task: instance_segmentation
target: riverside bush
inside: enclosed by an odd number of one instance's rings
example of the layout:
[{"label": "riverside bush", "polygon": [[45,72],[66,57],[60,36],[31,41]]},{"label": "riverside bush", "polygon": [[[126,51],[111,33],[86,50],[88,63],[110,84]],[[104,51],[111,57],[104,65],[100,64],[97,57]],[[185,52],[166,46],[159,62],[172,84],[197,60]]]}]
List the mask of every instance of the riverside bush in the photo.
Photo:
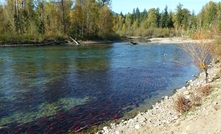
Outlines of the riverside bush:
[{"label": "riverside bush", "polygon": [[177,100],[175,102],[174,107],[176,110],[177,111],[181,113],[182,114],[183,114],[191,109],[192,105],[192,103],[190,99],[187,99],[183,96],[185,95],[179,95],[178,97],[177,95]]},{"label": "riverside bush", "polygon": [[212,86],[208,85],[204,86],[198,89],[199,93],[203,96],[207,96],[211,93],[212,89]]}]

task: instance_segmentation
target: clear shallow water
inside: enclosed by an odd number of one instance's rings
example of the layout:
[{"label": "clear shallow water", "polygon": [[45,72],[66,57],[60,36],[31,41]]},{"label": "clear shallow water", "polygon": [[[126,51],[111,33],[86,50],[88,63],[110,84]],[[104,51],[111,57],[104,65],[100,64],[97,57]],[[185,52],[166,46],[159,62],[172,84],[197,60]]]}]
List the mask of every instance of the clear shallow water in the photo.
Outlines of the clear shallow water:
[{"label": "clear shallow water", "polygon": [[138,110],[141,105],[148,105],[144,103],[148,100],[153,100],[160,99],[161,95],[171,95],[174,89],[184,86],[186,80],[193,79],[191,75],[199,73],[193,65],[182,65],[177,63],[176,48],[172,45],[148,45],[144,44],[133,46],[128,45],[125,43],[115,43],[108,45],[84,46],[60,46],[40,47],[0,48],[0,133],[66,133],[69,131],[75,132],[96,126],[111,120],[115,120],[122,117],[134,109]]}]

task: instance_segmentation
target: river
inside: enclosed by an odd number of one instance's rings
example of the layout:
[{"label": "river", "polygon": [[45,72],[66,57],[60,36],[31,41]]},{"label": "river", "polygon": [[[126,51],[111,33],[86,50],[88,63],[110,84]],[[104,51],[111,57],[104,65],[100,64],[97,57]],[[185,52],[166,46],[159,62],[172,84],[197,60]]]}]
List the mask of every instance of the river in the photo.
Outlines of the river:
[{"label": "river", "polygon": [[176,48],[176,44],[147,44],[143,43],[131,46],[125,42],[95,45],[75,46],[56,46],[34,47],[0,47],[0,134],[11,133],[17,134],[24,133],[45,133],[49,134],[78,132],[95,131],[103,124],[107,124],[118,120],[130,118],[135,115],[137,111],[142,111],[147,109],[163,96],[168,96],[173,94],[174,89],[184,86],[187,80],[193,79],[192,75],[200,72],[191,64],[180,64],[177,55],[177,51],[182,51]]}]

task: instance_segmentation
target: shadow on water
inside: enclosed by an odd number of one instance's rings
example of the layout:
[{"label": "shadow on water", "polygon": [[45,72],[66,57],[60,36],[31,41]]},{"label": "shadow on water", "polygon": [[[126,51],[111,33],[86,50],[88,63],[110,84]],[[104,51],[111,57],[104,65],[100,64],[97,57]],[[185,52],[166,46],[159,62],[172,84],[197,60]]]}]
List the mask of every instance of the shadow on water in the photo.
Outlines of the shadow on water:
[{"label": "shadow on water", "polygon": [[[1,86],[0,93],[0,133],[60,133],[88,131],[93,131],[98,125],[103,124],[111,120],[115,120],[124,117],[125,114],[135,109],[139,110],[140,105],[144,103],[147,99],[155,98],[159,92],[166,91],[168,96],[172,93],[174,88],[178,88],[184,84],[186,80],[190,79],[192,74],[196,74],[198,72],[191,66],[182,67],[173,62],[173,46],[169,45],[162,46],[158,45],[140,45],[133,47],[120,43],[116,43],[111,45],[86,46],[74,47],[39,47],[17,48],[0,48],[0,66],[2,69],[0,72]],[[167,58],[163,55],[166,53],[169,54]]]}]

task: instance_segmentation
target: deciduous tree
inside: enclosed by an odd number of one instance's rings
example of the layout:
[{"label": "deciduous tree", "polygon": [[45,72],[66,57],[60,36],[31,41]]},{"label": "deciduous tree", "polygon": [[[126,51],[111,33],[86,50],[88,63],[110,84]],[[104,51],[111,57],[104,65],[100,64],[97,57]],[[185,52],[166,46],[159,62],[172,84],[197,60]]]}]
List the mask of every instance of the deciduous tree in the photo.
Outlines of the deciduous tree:
[{"label": "deciduous tree", "polygon": [[157,18],[156,9],[155,8],[151,8],[148,12],[148,17],[146,21],[146,26],[144,27],[149,28],[156,28],[158,24],[157,23]]},{"label": "deciduous tree", "polygon": [[[190,56],[194,64],[196,64],[199,69],[205,72],[205,79],[207,83],[208,81],[208,72],[209,64],[211,63],[212,59],[212,53],[214,49],[214,45],[211,42],[207,41],[202,41],[199,43],[186,43],[181,45],[181,47],[186,53],[187,54]],[[184,56],[183,58],[185,58]]]}]

